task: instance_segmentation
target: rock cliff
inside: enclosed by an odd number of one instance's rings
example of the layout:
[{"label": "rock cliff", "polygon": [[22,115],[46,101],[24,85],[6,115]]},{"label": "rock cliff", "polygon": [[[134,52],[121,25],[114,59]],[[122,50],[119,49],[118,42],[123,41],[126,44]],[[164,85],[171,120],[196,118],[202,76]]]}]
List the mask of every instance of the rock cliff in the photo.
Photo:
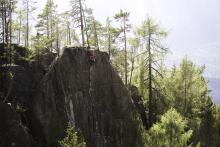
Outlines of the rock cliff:
[{"label": "rock cliff", "polygon": [[[46,146],[50,147],[58,146],[57,141],[63,138],[68,122],[74,123],[82,132],[88,147],[141,147],[141,141],[138,127],[138,123],[133,116],[135,113],[134,106],[126,88],[125,87],[120,78],[114,70],[108,60],[108,55],[102,52],[96,51],[96,61],[92,63],[89,59],[89,51],[81,48],[66,48],[61,56],[54,59],[48,67],[38,75],[36,68],[33,68],[33,65],[29,66],[24,69],[26,80],[20,79],[24,83],[26,94],[22,92],[17,92],[22,99],[23,100],[19,100],[26,108],[22,121],[29,130],[29,133],[32,138],[32,144],[39,146]],[[14,84],[14,88],[16,91],[16,84]],[[20,91],[25,90],[20,87]],[[15,90],[12,94],[16,94]],[[19,84],[19,77],[17,81]]]}]

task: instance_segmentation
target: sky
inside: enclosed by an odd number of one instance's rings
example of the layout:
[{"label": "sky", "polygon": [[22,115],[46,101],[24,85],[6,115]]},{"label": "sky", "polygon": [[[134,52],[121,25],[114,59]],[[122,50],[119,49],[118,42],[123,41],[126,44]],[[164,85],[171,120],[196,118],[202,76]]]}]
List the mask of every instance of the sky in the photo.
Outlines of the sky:
[{"label": "sky", "polygon": [[[93,8],[95,17],[100,21],[104,23],[107,17],[111,17],[121,9],[130,12],[130,21],[133,27],[140,25],[143,20],[148,16],[153,17],[164,29],[168,31],[168,37],[166,43],[170,51],[167,57],[166,63],[170,66],[174,64],[179,64],[182,58],[186,56],[194,62],[199,65],[205,65],[206,69],[205,76],[212,78],[220,78],[220,14],[220,0],[86,0],[87,6]],[[69,5],[69,0],[55,0],[55,3],[57,3],[59,12],[63,11],[68,10]],[[38,5],[42,8],[46,0],[38,0]]]}]

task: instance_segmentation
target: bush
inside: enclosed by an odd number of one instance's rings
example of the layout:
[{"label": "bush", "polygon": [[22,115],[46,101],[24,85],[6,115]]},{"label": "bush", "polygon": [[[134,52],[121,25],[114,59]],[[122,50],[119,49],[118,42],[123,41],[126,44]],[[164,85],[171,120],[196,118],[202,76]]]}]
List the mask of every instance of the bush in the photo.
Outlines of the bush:
[{"label": "bush", "polygon": [[86,147],[86,143],[85,143],[83,138],[80,132],[81,131],[75,131],[74,127],[69,123],[66,131],[66,135],[64,139],[60,141],[59,142],[60,146],[63,147]]}]

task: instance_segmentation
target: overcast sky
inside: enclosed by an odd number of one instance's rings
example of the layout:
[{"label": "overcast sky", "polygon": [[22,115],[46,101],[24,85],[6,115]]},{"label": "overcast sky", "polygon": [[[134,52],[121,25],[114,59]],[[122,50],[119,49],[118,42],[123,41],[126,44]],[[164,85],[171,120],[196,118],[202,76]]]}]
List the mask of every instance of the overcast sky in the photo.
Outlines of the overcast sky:
[{"label": "overcast sky", "polygon": [[[112,16],[121,9],[131,12],[131,16],[130,20],[133,26],[137,26],[145,19],[147,15],[154,17],[161,26],[165,28],[169,33],[167,40],[167,44],[171,52],[167,57],[167,61],[169,65],[174,64],[178,64],[186,54],[191,60],[200,65],[206,65],[206,76],[220,78],[220,0],[87,0],[87,6],[93,8],[95,17],[99,20],[104,23],[107,17]],[[55,0],[59,7],[59,11],[63,11],[68,9],[69,0]],[[46,0],[38,0],[38,5],[43,6]]]}]

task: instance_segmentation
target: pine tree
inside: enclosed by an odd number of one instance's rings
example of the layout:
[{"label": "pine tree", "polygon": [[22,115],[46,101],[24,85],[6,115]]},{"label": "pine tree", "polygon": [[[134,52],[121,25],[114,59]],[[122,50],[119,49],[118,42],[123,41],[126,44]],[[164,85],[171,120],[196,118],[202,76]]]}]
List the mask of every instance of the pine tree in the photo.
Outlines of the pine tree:
[{"label": "pine tree", "polygon": [[[162,86],[165,87],[166,96],[170,106],[174,107],[182,116],[186,117],[189,121],[189,127],[194,131],[192,138],[193,145],[196,145],[199,141],[202,146],[207,140],[203,139],[205,138],[214,138],[208,133],[212,132],[214,123],[213,124],[214,119],[213,112],[214,106],[208,94],[209,94],[207,83],[203,75],[204,71],[204,66],[198,66],[193,63],[189,58],[184,58],[181,63],[179,67],[174,66],[171,71],[164,74],[164,78],[162,80]],[[209,136],[207,137],[205,134],[209,134]],[[211,140],[210,143],[214,143]],[[206,132],[204,135],[203,132]]]},{"label": "pine tree", "polygon": [[[23,24],[25,20],[25,10],[22,8],[23,9],[19,8],[17,9],[16,10],[16,17],[17,15],[16,19],[17,18],[15,22],[14,23],[14,28],[13,26],[14,30],[14,33],[16,33],[15,37],[16,35],[17,44],[20,45],[22,44],[22,37],[24,33],[25,35],[24,30],[24,26]],[[25,38],[24,39],[25,41]]]},{"label": "pine tree", "polygon": [[155,76],[159,74],[162,78],[162,75],[157,68],[158,68],[158,63],[167,52],[167,48],[164,47],[161,41],[163,39],[167,36],[167,33],[160,28],[153,20],[152,18],[148,17],[137,30],[136,34],[137,33],[139,37],[141,43],[144,47],[145,49],[143,54],[145,55],[145,59],[144,59],[146,67],[148,71],[148,75],[147,79],[148,85],[147,87],[148,91],[148,102],[149,108],[148,106],[149,112],[149,127],[151,127],[156,120],[157,116],[156,107],[156,99],[154,93],[153,95],[153,90],[157,88],[154,86],[153,88],[153,82],[156,86]]},{"label": "pine tree", "polygon": [[[25,16],[26,21],[25,30],[25,47],[29,47],[30,31],[30,18],[31,14],[35,11],[33,10],[36,10],[36,6],[35,8],[34,5],[36,2],[32,0],[23,0],[24,11],[26,15]],[[21,15],[20,17],[22,17]],[[21,14],[21,11],[20,12]]]},{"label": "pine tree", "polygon": [[186,117],[192,118],[196,116],[200,113],[200,110],[203,105],[207,101],[208,97],[208,91],[207,82],[204,77],[203,75],[205,68],[206,67],[202,66],[201,67],[196,65],[191,61],[187,58],[184,58],[180,64],[180,67],[173,67],[172,72],[165,76],[167,77],[166,82],[164,82],[166,89],[167,93],[169,96],[171,101],[171,105],[177,109],[180,113]]},{"label": "pine tree", "polygon": [[14,9],[15,11],[16,1],[14,0],[1,0],[0,3],[0,10],[1,16],[0,14],[0,19],[1,25],[0,23],[1,37],[1,44],[2,42],[0,53],[0,76],[1,83],[2,83],[0,87],[0,97],[2,100],[5,96],[7,92],[6,84],[5,81],[8,75],[10,74],[11,70],[11,65],[13,62],[13,50],[12,45],[13,37],[12,33],[13,17]]},{"label": "pine tree", "polygon": [[101,35],[103,29],[102,28],[102,24],[98,21],[97,21],[93,15],[92,9],[86,9],[86,11],[85,11],[87,14],[88,15],[86,19],[85,18],[86,23],[86,27],[85,30],[87,33],[88,41],[87,41],[89,45],[94,46],[98,49],[99,49],[101,37],[102,33]]},{"label": "pine tree", "polygon": [[45,37],[46,34],[45,46],[50,48],[52,49],[54,47],[53,44],[55,42],[56,34],[56,26],[57,14],[56,10],[57,6],[53,1],[54,0],[47,0],[47,2],[44,8],[42,13],[38,15],[38,22],[36,26],[38,32],[44,36],[41,37]]},{"label": "pine tree", "polygon": [[75,127],[74,127],[70,124],[69,124],[66,130],[66,134],[65,138],[60,141],[59,142],[60,146],[63,147],[86,147],[86,143],[84,141],[83,137],[80,136],[82,136],[79,131],[77,132]]},{"label": "pine tree", "polygon": [[160,122],[157,123],[153,125],[151,129],[146,133],[145,138],[145,146],[148,147],[165,147],[163,146],[170,147],[187,147],[191,145],[188,145],[188,141],[189,141],[192,135],[193,130],[188,130],[186,131],[187,126],[187,122],[175,109],[171,108],[162,116]]},{"label": "pine tree", "polygon": [[[74,23],[77,27],[80,27],[81,35],[82,46],[85,46],[85,35],[83,34],[85,34],[84,30],[85,32],[85,25],[86,27],[85,20],[85,11],[84,13],[85,8],[83,7],[84,5],[84,0],[71,0],[70,3],[70,4],[72,7],[71,13]],[[88,37],[87,38],[88,40]]]},{"label": "pine tree", "polygon": [[124,69],[125,85],[127,88],[128,84],[128,70],[127,55],[127,31],[128,33],[129,29],[131,26],[132,25],[128,24],[130,13],[122,11],[121,9],[120,12],[116,14],[115,14],[114,18],[118,21],[120,21],[121,25],[121,27],[123,34],[124,50]]},{"label": "pine tree", "polygon": [[74,28],[72,28],[73,25],[71,15],[71,11],[67,11],[63,12],[61,15],[60,13],[61,25],[62,26],[64,27],[60,27],[62,34],[61,38],[62,38],[64,46],[65,45],[71,45],[72,43],[79,42],[78,36],[77,36]]},{"label": "pine tree", "polygon": [[129,57],[128,57],[131,64],[130,74],[129,85],[130,87],[132,84],[133,73],[134,71],[135,65],[135,61],[138,56],[138,50],[140,46],[140,42],[139,42],[138,38],[129,38],[128,42],[130,46],[130,48]]},{"label": "pine tree", "polygon": [[102,50],[107,51],[109,54],[109,60],[114,57],[115,57],[117,53],[116,50],[117,46],[116,42],[117,38],[119,38],[120,33],[121,35],[121,29],[117,28],[112,26],[112,20],[108,17],[107,17],[105,26],[103,28],[103,32],[102,34],[104,39],[103,44]]},{"label": "pine tree", "polygon": [[215,106],[212,101],[210,97],[204,102],[204,103],[201,108],[201,122],[199,130],[199,138],[201,146],[205,146],[203,147],[210,146],[214,146],[214,140],[215,134],[214,125],[215,121],[214,114]]}]

